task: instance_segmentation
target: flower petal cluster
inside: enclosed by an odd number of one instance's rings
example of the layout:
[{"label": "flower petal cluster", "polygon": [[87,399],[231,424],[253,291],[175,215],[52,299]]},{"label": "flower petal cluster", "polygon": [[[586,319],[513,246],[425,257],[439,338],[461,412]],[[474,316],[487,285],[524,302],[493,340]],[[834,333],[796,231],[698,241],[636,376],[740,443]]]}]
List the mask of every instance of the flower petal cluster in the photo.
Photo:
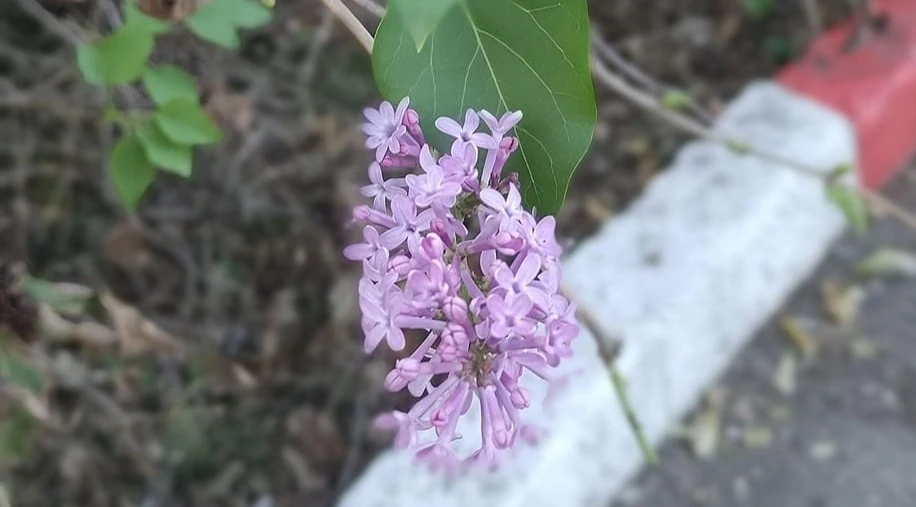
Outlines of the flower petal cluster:
[{"label": "flower petal cluster", "polygon": [[[406,98],[396,107],[389,103],[365,111],[367,146],[376,156],[368,171],[370,184],[361,190],[373,203],[354,208],[353,219],[362,226],[362,241],[345,248],[343,255],[364,265],[358,291],[365,350],[368,354],[383,344],[394,351],[406,351],[384,380],[389,391],[407,390],[418,399],[409,411],[386,413],[376,419],[377,426],[396,432],[395,446],[413,450],[417,458],[438,470],[454,472],[464,465],[496,466],[503,452],[519,441],[535,441],[539,430],[525,423],[521,413],[532,403],[525,383],[535,378],[554,383],[554,368],[572,354],[572,342],[579,332],[574,305],[559,293],[561,247],[555,239],[555,218],[548,216],[539,219],[523,208],[516,174],[503,175],[505,164],[518,146],[518,139],[510,135],[522,118],[521,112],[509,112],[498,118],[487,111],[467,110],[462,123],[450,118],[438,118],[434,125],[453,140],[448,153],[438,154],[426,143],[417,115]],[[470,456],[457,456],[452,445],[458,438],[458,421],[476,403],[481,415],[480,448]],[[423,341],[406,352],[414,333]],[[482,122],[489,132],[478,131]]]}]

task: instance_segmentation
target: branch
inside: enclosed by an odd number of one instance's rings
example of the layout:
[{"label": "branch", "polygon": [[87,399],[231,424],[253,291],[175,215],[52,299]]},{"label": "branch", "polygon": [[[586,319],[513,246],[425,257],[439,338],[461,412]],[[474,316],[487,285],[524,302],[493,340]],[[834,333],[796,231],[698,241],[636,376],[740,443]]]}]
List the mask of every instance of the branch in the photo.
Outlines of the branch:
[{"label": "branch", "polygon": [[[658,458],[646,435],[629,396],[626,381],[616,365],[622,345],[618,339],[609,336],[603,332],[596,318],[587,307],[580,304],[577,308],[577,315],[584,325],[594,336],[598,346],[599,355],[610,374],[612,385],[628,424],[647,463],[653,465],[658,463]],[[576,301],[571,293],[562,285],[559,292],[571,301]]]},{"label": "branch", "polygon": [[[682,114],[663,106],[657,98],[635,87],[613,72],[598,58],[592,58],[592,69],[596,80],[617,93],[633,104],[658,116],[673,126],[695,137],[718,143],[726,146],[738,153],[754,156],[783,168],[826,182],[833,175],[832,171],[825,171],[821,168],[801,163],[786,157],[756,148],[742,141],[719,133]],[[911,229],[916,230],[916,216],[875,191],[863,187],[855,189],[863,199],[892,216]],[[606,44],[602,41],[596,41],[597,45]]]},{"label": "branch", "polygon": [[[624,58],[612,45],[605,43],[597,32],[593,32],[592,38],[592,46],[598,53],[631,79],[650,91],[656,95],[660,95],[678,90],[676,88],[658,81]],[[712,123],[713,119],[711,115],[691,97],[688,98],[686,105],[698,116],[708,123]]]},{"label": "branch", "polygon": [[801,0],[802,6],[810,29],[812,33],[812,38],[816,37],[821,32],[823,27],[822,22],[821,12],[816,0]]},{"label": "branch", "polygon": [[372,36],[360,21],[341,0],[321,0],[324,4],[346,27],[354,36],[367,52],[371,55],[374,40]]},{"label": "branch", "polygon": [[378,18],[382,18],[385,13],[385,8],[380,5],[372,0],[354,0],[352,1],[361,7],[366,10],[374,16]]},{"label": "branch", "polygon": [[74,46],[79,46],[83,42],[80,36],[67,27],[67,26],[47,10],[36,0],[17,0],[18,5],[27,13],[43,24],[47,29],[59,38],[68,43]]}]

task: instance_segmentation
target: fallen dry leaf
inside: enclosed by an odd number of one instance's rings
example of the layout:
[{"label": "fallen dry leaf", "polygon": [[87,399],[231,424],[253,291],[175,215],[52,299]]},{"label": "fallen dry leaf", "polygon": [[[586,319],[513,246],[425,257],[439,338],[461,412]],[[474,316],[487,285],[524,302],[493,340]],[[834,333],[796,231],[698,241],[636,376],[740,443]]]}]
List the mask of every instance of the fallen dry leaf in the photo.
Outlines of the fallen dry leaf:
[{"label": "fallen dry leaf", "polygon": [[130,357],[138,356],[150,352],[155,352],[173,355],[182,355],[185,350],[184,344],[176,337],[164,331],[148,320],[135,308],[119,300],[110,293],[106,292],[101,297],[102,303],[111,317],[119,339],[121,353],[125,356]]},{"label": "fallen dry leaf", "polygon": [[828,441],[820,441],[811,445],[809,449],[809,454],[814,461],[823,462],[832,459],[837,453],[838,448],[835,442]]},{"label": "fallen dry leaf", "polygon": [[785,351],[782,356],[773,374],[772,382],[777,391],[784,396],[793,396],[796,390],[797,369],[798,371],[796,356],[790,351]]},{"label": "fallen dry leaf", "polygon": [[876,250],[865,259],[856,265],[855,269],[860,275],[867,276],[916,276],[916,255],[904,250],[892,248],[881,248]]},{"label": "fallen dry leaf", "polygon": [[785,335],[805,361],[810,361],[816,356],[818,348],[818,341],[809,333],[805,330],[795,318],[787,316],[783,316],[778,322]]},{"label": "fallen dry leaf", "polygon": [[770,428],[763,426],[752,426],[743,429],[742,434],[742,442],[748,449],[760,449],[768,447],[772,444],[773,438],[773,432]]},{"label": "fallen dry leaf", "polygon": [[845,328],[852,326],[858,318],[860,308],[865,298],[865,292],[861,287],[855,286],[844,286],[835,281],[829,280],[821,283],[821,289],[824,307],[835,323]]},{"label": "fallen dry leaf", "polygon": [[725,395],[721,392],[711,391],[707,396],[703,407],[685,429],[684,436],[694,454],[698,459],[707,460],[716,456],[719,447],[722,423],[721,410]]},{"label": "fallen dry leaf", "polygon": [[877,356],[878,352],[878,346],[871,340],[863,338],[858,338],[851,341],[849,345],[850,352],[853,358],[864,360],[871,359]]},{"label": "fallen dry leaf", "polygon": [[76,343],[96,347],[106,347],[117,343],[117,335],[108,327],[96,322],[87,320],[74,322],[63,317],[54,310],[47,304],[40,304],[39,311],[40,330],[43,336],[50,340],[63,343]]}]

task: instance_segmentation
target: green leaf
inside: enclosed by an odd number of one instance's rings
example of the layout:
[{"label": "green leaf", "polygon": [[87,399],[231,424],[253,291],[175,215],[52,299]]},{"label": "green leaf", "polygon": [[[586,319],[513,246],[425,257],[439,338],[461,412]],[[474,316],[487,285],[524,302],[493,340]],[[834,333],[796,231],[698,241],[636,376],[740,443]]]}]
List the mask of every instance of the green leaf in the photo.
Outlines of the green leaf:
[{"label": "green leaf", "polygon": [[669,90],[662,95],[660,101],[663,107],[673,110],[680,110],[689,104],[691,100],[690,95],[683,91],[674,89],[676,90]]},{"label": "green leaf", "polygon": [[908,251],[894,248],[885,247],[875,251],[864,260],[857,264],[855,268],[860,275],[867,276],[883,276],[896,275],[912,277],[916,276],[916,255]]},{"label": "green leaf", "polygon": [[854,231],[861,234],[867,231],[869,222],[868,211],[864,202],[857,190],[839,181],[834,181],[827,184],[827,195],[830,201],[836,205],[844,215]]},{"label": "green leaf", "polygon": [[455,6],[461,0],[391,0],[388,8],[399,9],[400,18],[404,20],[407,29],[414,41],[417,52],[421,51],[428,38],[448,11]]},{"label": "green leaf", "polygon": [[776,6],[775,0],[745,0],[745,9],[749,16],[756,21],[762,20],[772,14]]},{"label": "green leaf", "polygon": [[162,169],[184,177],[190,176],[192,168],[192,151],[190,146],[175,143],[161,131],[155,122],[149,122],[141,125],[136,129],[136,133],[150,162]]},{"label": "green leaf", "polygon": [[764,42],[764,50],[767,57],[772,63],[785,63],[792,59],[794,55],[794,50],[790,40],[785,37],[779,36],[768,36]]},{"label": "green leaf", "polygon": [[119,84],[131,82],[143,74],[146,68],[147,60],[154,46],[154,34],[146,30],[138,29],[134,26],[126,25],[120,29],[104,38],[91,46],[82,46],[78,49],[77,60],[83,75],[86,80],[94,84]]},{"label": "green leaf", "polygon": [[522,110],[524,117],[515,132],[520,142],[519,150],[511,157],[506,171],[519,173],[526,204],[542,213],[555,213],[563,203],[572,173],[589,147],[596,119],[596,107],[589,65],[589,23],[585,0],[465,0],[450,10],[431,34],[422,51],[417,52],[399,9],[389,9],[377,31],[372,59],[376,83],[386,99],[395,101],[410,95],[412,106],[421,114],[424,129],[434,147],[445,152],[449,141],[432,126],[438,116],[463,117],[465,108],[485,109],[497,115],[509,110]]},{"label": "green leaf", "polygon": [[77,65],[84,79],[89,83],[95,85],[103,85],[104,81],[99,72],[98,53],[94,45],[84,44],[77,47]]},{"label": "green leaf", "polygon": [[220,130],[215,126],[210,118],[195,100],[176,99],[168,102],[158,109],[155,116],[156,123],[165,135],[175,143],[184,145],[207,144],[218,142],[222,137]]},{"label": "green leaf", "polygon": [[84,313],[89,300],[93,294],[76,288],[80,286],[68,284],[58,284],[26,274],[22,280],[23,288],[27,294],[35,300],[49,305],[56,312],[68,315],[80,315]]},{"label": "green leaf", "polygon": [[0,459],[7,460],[18,460],[24,458],[28,450],[31,438],[37,428],[36,420],[26,410],[21,407],[17,407],[12,412],[0,425]]},{"label": "green leaf", "polygon": [[135,3],[130,1],[125,3],[124,9],[125,13],[125,25],[133,27],[145,31],[149,33],[158,35],[169,31],[171,27],[170,23],[149,16],[139,9]]},{"label": "green leaf", "polygon": [[145,192],[155,179],[155,173],[153,165],[146,153],[144,147],[136,133],[129,133],[119,139],[112,151],[109,162],[110,175],[117,194],[125,208],[132,212],[136,210],[137,204]]},{"label": "green leaf", "polygon": [[183,99],[198,102],[198,91],[194,79],[185,71],[175,66],[169,65],[164,65],[148,69],[143,76],[143,83],[150,96],[157,105],[161,105],[175,99]]},{"label": "green leaf", "polygon": [[263,5],[252,0],[213,0],[184,21],[189,29],[199,37],[203,39],[230,49],[235,49],[241,44],[237,32],[238,28],[257,28],[268,24],[272,17],[271,11]]},{"label": "green leaf", "polygon": [[17,357],[4,352],[0,356],[0,374],[4,379],[12,384],[30,391],[36,394],[41,394],[43,387],[43,380],[40,373]]}]

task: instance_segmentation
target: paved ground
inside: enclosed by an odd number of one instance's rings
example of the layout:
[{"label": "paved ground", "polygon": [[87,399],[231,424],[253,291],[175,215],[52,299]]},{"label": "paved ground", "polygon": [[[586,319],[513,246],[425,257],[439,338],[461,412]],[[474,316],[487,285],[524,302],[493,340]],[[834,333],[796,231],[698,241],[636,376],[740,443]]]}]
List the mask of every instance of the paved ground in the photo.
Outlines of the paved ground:
[{"label": "paved ground", "polygon": [[[616,507],[916,507],[916,278],[895,277],[865,278],[855,274],[853,267],[879,247],[897,247],[916,253],[916,233],[889,219],[878,219],[865,237],[847,236],[837,244],[812,281],[796,293],[783,310],[819,345],[812,359],[805,361],[776,321],[766,327],[736,361],[699,410],[684,422],[683,435],[671,438],[661,451],[661,465],[644,472],[625,492]],[[853,286],[863,297],[857,320],[844,330],[831,319],[823,294],[823,282]],[[886,194],[916,213],[916,166],[893,182]],[[835,300],[850,303],[855,297],[840,297]],[[712,457],[698,458],[696,448]]]}]

